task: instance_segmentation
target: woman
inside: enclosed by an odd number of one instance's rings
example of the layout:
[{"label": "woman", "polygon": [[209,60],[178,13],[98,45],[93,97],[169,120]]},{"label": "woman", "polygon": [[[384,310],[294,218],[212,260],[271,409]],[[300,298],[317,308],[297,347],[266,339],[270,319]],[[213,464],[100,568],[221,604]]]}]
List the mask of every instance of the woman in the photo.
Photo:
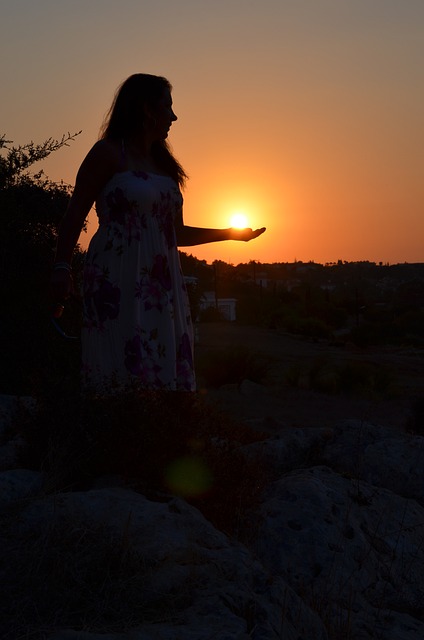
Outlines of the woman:
[{"label": "woman", "polygon": [[266,229],[211,229],[186,226],[183,221],[181,191],[187,177],[183,169],[171,153],[166,141],[170,127],[177,118],[173,110],[170,83],[164,78],[146,74],[136,74],[129,77],[119,88],[98,141],[88,153],[78,172],[74,191],[60,230],[52,279],[52,293],[56,302],[65,300],[72,288],[70,261],[84,222],[95,201],[100,225],[89,245],[84,273],[84,316],[82,336],[82,365],[86,384],[98,390],[135,385],[146,389],[195,390],[195,379],[193,365],[193,336],[188,300],[179,261],[178,246],[188,246],[230,239],[248,241],[262,234]]}]

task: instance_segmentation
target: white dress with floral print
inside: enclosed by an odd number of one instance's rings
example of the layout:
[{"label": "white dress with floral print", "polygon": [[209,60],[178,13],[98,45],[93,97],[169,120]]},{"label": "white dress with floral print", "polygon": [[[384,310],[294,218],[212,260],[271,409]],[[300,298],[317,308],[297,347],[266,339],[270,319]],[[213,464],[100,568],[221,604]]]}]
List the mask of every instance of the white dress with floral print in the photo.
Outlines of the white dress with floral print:
[{"label": "white dress with floral print", "polygon": [[174,225],[175,216],[182,208],[182,195],[174,180],[165,176],[144,172],[124,171],[114,175],[104,188],[96,204],[100,226],[92,239],[88,250],[84,275],[84,319],[82,337],[83,376],[86,384],[99,390],[109,386],[136,386],[146,389],[195,390],[193,363],[193,334],[187,293],[180,265]]}]

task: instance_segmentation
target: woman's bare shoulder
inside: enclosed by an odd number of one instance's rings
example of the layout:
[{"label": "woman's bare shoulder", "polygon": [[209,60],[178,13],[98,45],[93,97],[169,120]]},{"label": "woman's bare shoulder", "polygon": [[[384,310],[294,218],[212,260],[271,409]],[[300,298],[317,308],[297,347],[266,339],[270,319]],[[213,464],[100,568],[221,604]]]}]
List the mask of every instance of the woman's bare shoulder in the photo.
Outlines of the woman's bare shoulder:
[{"label": "woman's bare shoulder", "polygon": [[104,162],[106,164],[113,164],[117,166],[120,164],[121,158],[121,151],[119,143],[117,141],[106,139],[101,139],[94,144],[87,155],[87,159],[89,157],[98,161]]},{"label": "woman's bare shoulder", "polygon": [[121,160],[121,154],[119,144],[111,140],[104,139],[96,142],[91,148],[84,159],[79,170],[79,174],[93,173],[100,176],[107,177],[120,170]]}]

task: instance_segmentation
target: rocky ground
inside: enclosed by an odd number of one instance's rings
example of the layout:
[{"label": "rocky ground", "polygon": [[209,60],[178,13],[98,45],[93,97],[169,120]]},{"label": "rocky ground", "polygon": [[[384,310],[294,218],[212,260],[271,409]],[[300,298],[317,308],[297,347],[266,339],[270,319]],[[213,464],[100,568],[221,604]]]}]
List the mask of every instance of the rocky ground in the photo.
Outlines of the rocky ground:
[{"label": "rocky ground", "polygon": [[[203,386],[202,395],[211,406],[220,407],[259,435],[249,444],[240,444],[240,454],[272,472],[258,503],[245,513],[243,537],[218,530],[194,505],[174,495],[147,495],[113,478],[99,478],[84,490],[46,491],[46,475],[35,469],[16,468],[21,443],[15,429],[17,398],[2,397],[0,471],[2,617],[1,637],[7,640],[29,639],[64,640],[371,640],[421,640],[424,636],[424,437],[411,431],[411,401],[422,394],[422,354],[403,351],[360,352],[352,348],[326,345],[238,327],[204,325],[197,356],[241,343],[273,360],[267,384],[244,380],[214,389]],[[391,391],[383,397],[376,394],[330,394],[311,389],[310,367],[317,359],[378,359],[380,365],[394,370]],[[291,387],[284,380],[296,368],[297,386]],[[225,441],[214,443],[225,450]]]}]

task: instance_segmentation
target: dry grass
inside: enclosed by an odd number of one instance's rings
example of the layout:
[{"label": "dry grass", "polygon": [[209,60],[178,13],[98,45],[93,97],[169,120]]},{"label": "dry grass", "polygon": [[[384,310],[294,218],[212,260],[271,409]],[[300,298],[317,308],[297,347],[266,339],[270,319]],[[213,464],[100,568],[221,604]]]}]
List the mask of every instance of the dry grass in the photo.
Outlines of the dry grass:
[{"label": "dry grass", "polygon": [[125,535],[121,537],[113,536],[101,527],[89,528],[85,525],[61,516],[44,529],[21,535],[17,534],[14,518],[2,523],[1,532],[2,556],[7,562],[8,580],[3,570],[1,606],[3,624],[1,637],[5,640],[32,639],[42,639],[57,629],[69,628],[102,632],[113,631],[122,632],[145,622],[172,621],[190,598],[190,585],[181,585],[181,590],[172,598],[167,594],[155,593],[149,590],[150,578],[154,568],[149,560],[129,547]]},{"label": "dry grass", "polygon": [[246,380],[258,383],[263,383],[268,380],[273,364],[273,359],[253,349],[248,346],[239,344],[221,348],[206,354],[202,357],[198,357],[197,372],[207,386],[217,388],[223,385],[230,384],[239,384]]}]

